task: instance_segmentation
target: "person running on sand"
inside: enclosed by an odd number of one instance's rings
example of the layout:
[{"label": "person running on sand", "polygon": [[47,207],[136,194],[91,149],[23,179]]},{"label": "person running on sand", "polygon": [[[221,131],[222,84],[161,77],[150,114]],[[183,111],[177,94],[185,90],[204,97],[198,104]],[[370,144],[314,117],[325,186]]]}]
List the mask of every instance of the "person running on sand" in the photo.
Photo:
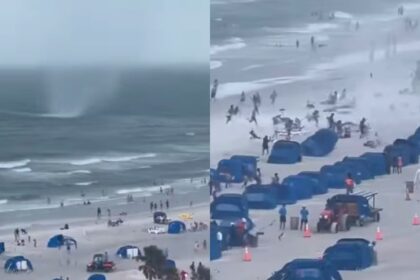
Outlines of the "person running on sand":
[{"label": "person running on sand", "polygon": [[250,123],[254,122],[257,126],[258,125],[256,117],[256,113],[257,113],[255,109],[252,111],[251,117],[249,121]]},{"label": "person running on sand", "polygon": [[274,105],[277,98],[277,93],[274,89],[270,96],[271,101],[271,105],[272,104]]},{"label": "person running on sand", "polygon": [[262,155],[269,154],[269,139],[267,135],[265,136],[264,137],[262,143]]}]

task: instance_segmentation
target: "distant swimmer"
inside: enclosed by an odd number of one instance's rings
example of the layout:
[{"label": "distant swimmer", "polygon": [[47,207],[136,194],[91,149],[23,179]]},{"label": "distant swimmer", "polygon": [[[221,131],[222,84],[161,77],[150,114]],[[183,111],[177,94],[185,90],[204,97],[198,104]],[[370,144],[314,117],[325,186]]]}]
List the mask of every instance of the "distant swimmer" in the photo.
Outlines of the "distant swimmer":
[{"label": "distant swimmer", "polygon": [[315,49],[315,37],[313,36],[312,35],[310,40],[312,49]]},{"label": "distant swimmer", "polygon": [[355,24],[355,29],[357,32],[360,28],[360,24],[358,20]]},{"label": "distant swimmer", "polygon": [[246,92],[242,91],[240,101],[241,103],[245,102],[246,98],[245,93]]},{"label": "distant swimmer", "polygon": [[397,11],[398,13],[398,15],[403,16],[404,14],[404,7],[402,6],[400,6]]},{"label": "distant swimmer", "polygon": [[370,73],[370,77],[372,80],[373,76],[373,73],[371,71]]},{"label": "distant swimmer", "polygon": [[300,44],[299,40],[296,40],[296,48],[299,48]]},{"label": "distant swimmer", "polygon": [[274,89],[270,96],[271,101],[272,105],[273,103],[274,105],[277,98],[277,96],[278,96],[276,91]]},{"label": "distant swimmer", "polygon": [[214,100],[216,99],[216,95],[218,86],[218,81],[216,78],[213,83],[213,86],[211,90],[211,99]]}]

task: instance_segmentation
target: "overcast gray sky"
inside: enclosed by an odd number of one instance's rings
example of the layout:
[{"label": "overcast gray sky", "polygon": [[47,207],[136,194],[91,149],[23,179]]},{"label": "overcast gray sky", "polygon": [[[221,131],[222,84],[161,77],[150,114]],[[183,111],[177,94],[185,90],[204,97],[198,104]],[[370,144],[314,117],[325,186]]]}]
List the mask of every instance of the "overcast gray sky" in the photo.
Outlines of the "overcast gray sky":
[{"label": "overcast gray sky", "polygon": [[29,0],[2,0],[0,10],[0,66],[33,66],[81,64],[100,64],[139,65],[207,63],[209,58],[209,0]]}]

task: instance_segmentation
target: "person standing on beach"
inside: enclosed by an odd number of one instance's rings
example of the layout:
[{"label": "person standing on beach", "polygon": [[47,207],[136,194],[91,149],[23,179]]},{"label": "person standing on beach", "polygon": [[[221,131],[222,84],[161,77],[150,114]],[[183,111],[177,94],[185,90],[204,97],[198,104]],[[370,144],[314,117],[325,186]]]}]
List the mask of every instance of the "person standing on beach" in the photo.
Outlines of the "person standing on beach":
[{"label": "person standing on beach", "polygon": [[261,168],[257,168],[256,173],[255,180],[257,184],[261,184],[261,179],[262,175],[260,169]]},{"label": "person standing on beach", "polygon": [[354,186],[355,184],[353,178],[352,180],[352,176],[349,172],[345,181],[346,189],[346,193],[347,195],[352,194],[354,190]]},{"label": "person standing on beach", "polygon": [[273,178],[272,179],[272,184],[277,185],[280,183],[280,179],[278,175],[278,173],[275,173]]},{"label": "person standing on beach", "polygon": [[300,230],[303,230],[306,226],[308,224],[308,220],[309,212],[306,208],[307,207],[303,206],[300,212],[300,216],[301,220],[300,225]]},{"label": "person standing on beach", "polygon": [[286,206],[284,203],[279,210],[280,220],[280,227],[279,225],[280,230],[285,230],[286,220],[287,211]]},{"label": "person standing on beach", "polygon": [[403,161],[402,157],[400,156],[398,156],[397,159],[397,173],[400,174],[402,173]]},{"label": "person standing on beach", "polygon": [[169,200],[166,200],[166,209],[169,209]]},{"label": "person standing on beach", "polygon": [[328,128],[334,130],[335,128],[334,113],[330,113],[332,114],[328,117],[327,118],[328,124]]},{"label": "person standing on beach", "polygon": [[154,203],[151,201],[150,204],[150,210],[152,213],[153,209]]},{"label": "person standing on beach", "polygon": [[216,78],[213,83],[213,86],[211,90],[211,100],[215,100],[216,99],[216,95],[218,86],[218,81]]},{"label": "person standing on beach", "polygon": [[163,208],[163,203],[161,199],[160,201],[160,210],[164,209]]},{"label": "person standing on beach", "polygon": [[264,137],[262,143],[262,155],[269,154],[269,139],[267,135],[265,136]]},{"label": "person standing on beach", "polygon": [[240,101],[241,103],[245,102],[246,98],[245,93],[243,90],[241,94]]},{"label": "person standing on beach", "polygon": [[156,212],[158,205],[157,207],[157,203],[154,203],[154,209]]},{"label": "person standing on beach", "polygon": [[274,89],[271,95],[270,94],[271,104],[272,104],[274,105],[277,98],[277,93]]}]

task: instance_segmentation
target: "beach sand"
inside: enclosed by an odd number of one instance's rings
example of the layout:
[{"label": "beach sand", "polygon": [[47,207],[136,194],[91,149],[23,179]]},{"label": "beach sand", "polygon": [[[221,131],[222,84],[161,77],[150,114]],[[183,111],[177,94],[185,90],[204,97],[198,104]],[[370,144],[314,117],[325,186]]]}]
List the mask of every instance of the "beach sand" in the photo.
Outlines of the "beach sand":
[{"label": "beach sand", "polygon": [[[91,273],[86,273],[86,266],[91,260],[94,254],[108,252],[109,258],[116,263],[116,271],[105,274],[109,280],[136,279],[144,279],[143,275],[137,270],[141,263],[134,260],[121,260],[115,255],[118,248],[125,245],[134,245],[142,249],[146,246],[155,245],[163,250],[168,249],[168,257],[175,261],[179,270],[189,271],[189,266],[192,261],[201,262],[208,267],[208,251],[201,249],[197,252],[194,251],[194,243],[208,240],[208,231],[194,232],[188,232],[180,234],[170,234],[150,235],[146,230],[153,225],[152,213],[149,209],[150,200],[159,204],[159,200],[165,201],[168,197],[171,204],[169,210],[164,210],[172,220],[179,220],[179,213],[191,213],[194,221],[208,223],[208,194],[206,188],[201,188],[186,194],[176,194],[169,196],[162,194],[156,194],[151,197],[147,197],[145,202],[140,198],[136,198],[133,203],[110,201],[87,206],[77,205],[45,210],[23,211],[15,213],[1,213],[0,240],[5,242],[6,252],[0,256],[1,264],[10,256],[23,255],[31,261],[35,271],[28,273],[9,274],[0,269],[0,279],[5,280],[13,279],[32,280],[51,279],[62,276],[74,280],[87,279]],[[47,248],[48,239],[57,234],[63,234],[75,238],[78,243],[78,248],[72,250],[69,254],[64,247],[60,250]],[[14,242],[13,231],[16,227],[26,229],[31,238],[37,240],[37,247],[33,248],[33,243],[18,247]],[[107,208],[111,209],[112,219],[122,218],[125,222],[117,227],[107,227]],[[97,206],[102,208],[102,217],[99,221],[96,216]],[[69,223],[70,229],[65,231],[59,230],[65,223]],[[118,216],[122,212],[127,212],[127,216]],[[186,221],[187,229],[191,221]],[[190,201],[194,202],[190,208]],[[24,240],[28,237],[23,235]]]},{"label": "beach sand", "polygon": [[[278,173],[281,180],[287,176],[296,174],[302,171],[316,171],[326,164],[332,164],[346,156],[357,156],[369,151],[382,151],[386,145],[391,144],[396,138],[405,138],[412,134],[420,124],[420,95],[402,95],[397,93],[402,89],[411,87],[411,73],[418,56],[418,49],[414,51],[401,52],[391,59],[378,59],[373,63],[369,63],[366,52],[361,60],[350,56],[345,64],[345,54],[341,58],[343,65],[335,67],[333,64],[341,60],[331,56],[331,69],[325,72],[320,68],[313,73],[321,75],[314,78],[283,84],[267,79],[255,78],[244,75],[250,82],[226,78],[231,70],[222,66],[211,74],[221,82],[219,97],[211,104],[211,167],[215,169],[219,160],[236,154],[260,156],[258,166],[261,170],[263,183],[270,183],[273,173]],[[413,215],[420,212],[420,190],[416,189],[411,201],[405,201],[405,181],[412,181],[415,173],[420,166],[409,166],[404,169],[402,174],[377,177],[356,186],[356,191],[362,190],[377,192],[376,205],[383,209],[380,224],[368,224],[363,227],[353,227],[349,232],[329,233],[314,233],[311,238],[304,238],[302,231],[290,231],[289,226],[290,216],[299,216],[299,211],[302,206],[306,206],[310,213],[310,225],[313,232],[316,227],[316,222],[328,198],[345,190],[330,190],[327,194],[300,201],[294,205],[288,206],[288,222],[284,237],[280,240],[278,208],[273,210],[250,210],[250,218],[256,223],[256,231],[265,232],[259,239],[259,247],[250,249],[252,256],[252,262],[242,262],[244,248],[235,248],[223,252],[221,259],[212,262],[212,272],[215,280],[228,279],[241,279],[245,280],[266,279],[274,272],[280,269],[288,262],[296,258],[320,258],[327,247],[333,245],[339,238],[358,237],[374,240],[377,225],[384,233],[384,240],[377,242],[379,264],[363,271],[341,273],[345,280],[359,279],[419,279],[418,261],[420,254],[420,247],[416,245],[420,228],[411,225]],[[336,90],[340,91],[345,87],[348,95],[356,98],[356,107],[342,114],[336,113],[335,120],[351,121],[357,124],[365,116],[373,132],[377,132],[382,143],[376,150],[362,146],[366,139],[360,139],[357,133],[350,139],[340,139],[332,153],[325,157],[319,158],[304,157],[301,163],[290,165],[266,164],[267,156],[262,156],[262,140],[249,140],[249,132],[252,128],[260,137],[273,135],[272,117],[280,113],[279,108],[285,108],[284,116],[303,118],[313,110],[306,109],[306,100],[312,100],[321,113],[320,127],[327,127],[326,117],[329,115],[318,102],[327,98],[329,92]],[[251,124],[247,119],[251,116],[252,106],[251,97],[257,90],[263,98],[257,125]],[[315,125],[304,121],[304,133],[292,137],[292,140],[300,142],[316,131]],[[231,104],[239,106],[240,112],[239,116],[234,116],[230,123],[226,124],[226,112]],[[243,188],[239,185],[234,185],[222,192],[242,193]],[[269,96],[274,89],[278,92],[278,98],[275,105],[270,104]],[[239,61],[239,54],[232,52],[228,54],[224,52],[225,57],[236,57],[229,62]],[[240,103],[240,94],[243,89],[246,93],[247,99],[245,103]],[[393,22],[385,25],[396,28],[397,23]],[[272,77],[276,75],[267,71],[265,77]],[[372,30],[365,30],[366,34],[374,34]],[[279,67],[280,72],[288,69]],[[218,55],[211,58],[218,61]],[[373,78],[369,77],[370,72],[374,73]],[[248,61],[249,65],[257,61]],[[330,45],[337,43],[331,40]]]}]

